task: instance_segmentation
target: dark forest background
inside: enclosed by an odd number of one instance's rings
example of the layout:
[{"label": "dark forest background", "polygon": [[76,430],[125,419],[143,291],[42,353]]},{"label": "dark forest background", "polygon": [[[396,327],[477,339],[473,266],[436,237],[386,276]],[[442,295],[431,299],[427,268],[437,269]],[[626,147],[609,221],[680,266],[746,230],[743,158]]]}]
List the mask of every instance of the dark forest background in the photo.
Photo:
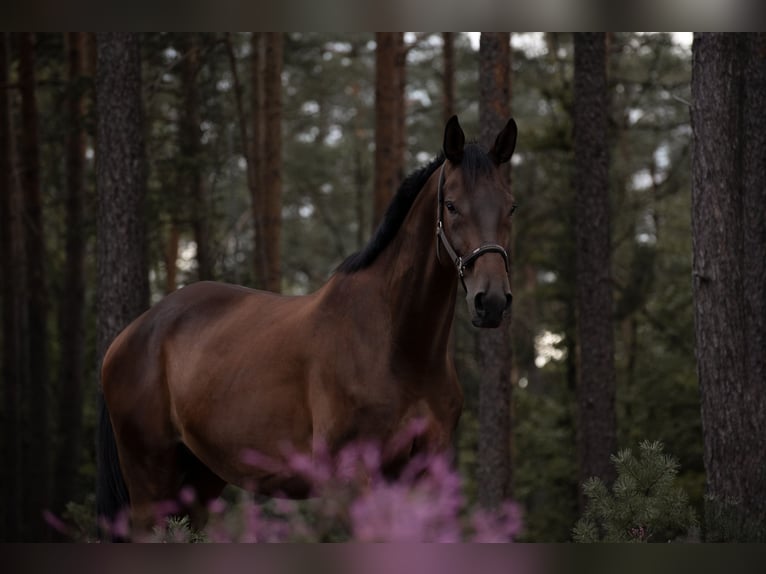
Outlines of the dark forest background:
[{"label": "dark forest background", "polygon": [[[512,244],[514,304],[511,325],[489,336],[472,328],[458,301],[454,352],[466,401],[455,445],[467,495],[487,506],[509,495],[524,507],[525,541],[567,541],[584,507],[580,484],[592,475],[612,482],[616,471],[608,456],[645,440],[660,441],[681,465],[677,479],[702,521],[705,540],[766,540],[766,451],[761,438],[766,427],[766,115],[766,41],[763,34],[720,34],[689,36],[666,34],[265,33],[120,35],[3,33],[0,37],[0,199],[2,298],[2,495],[0,540],[42,540],[49,537],[40,509],[66,514],[67,503],[89,505],[94,491],[99,359],[114,334],[151,303],[195,280],[212,279],[292,294],[306,294],[324,283],[341,260],[365,244],[402,177],[439,153],[446,119],[456,112],[468,137],[483,141],[503,115],[516,117],[520,132],[510,174],[516,202]],[[117,181],[106,170],[110,162],[133,166]],[[500,467],[486,467],[488,449],[505,453]]]}]

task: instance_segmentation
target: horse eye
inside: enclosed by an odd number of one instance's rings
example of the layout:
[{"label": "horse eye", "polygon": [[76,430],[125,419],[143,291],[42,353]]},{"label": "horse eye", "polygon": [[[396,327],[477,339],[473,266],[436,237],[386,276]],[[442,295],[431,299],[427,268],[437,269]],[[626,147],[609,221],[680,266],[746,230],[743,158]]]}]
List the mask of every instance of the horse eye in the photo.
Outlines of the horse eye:
[{"label": "horse eye", "polygon": [[447,209],[450,213],[457,213],[457,210],[453,202],[449,201],[445,201],[445,205]]},{"label": "horse eye", "polygon": [[511,216],[515,212],[517,208],[517,204],[514,203],[511,208],[508,215]]}]

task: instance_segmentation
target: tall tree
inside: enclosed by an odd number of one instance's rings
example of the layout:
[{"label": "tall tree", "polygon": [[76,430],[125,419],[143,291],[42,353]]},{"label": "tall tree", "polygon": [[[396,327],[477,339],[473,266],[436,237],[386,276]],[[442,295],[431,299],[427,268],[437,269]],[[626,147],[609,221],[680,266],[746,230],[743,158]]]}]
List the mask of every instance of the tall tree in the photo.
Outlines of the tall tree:
[{"label": "tall tree", "polygon": [[268,274],[264,234],[264,152],[265,144],[264,137],[265,129],[264,106],[265,100],[264,87],[265,65],[265,33],[259,32],[253,32],[251,36],[251,121],[252,131],[249,149],[249,159],[251,166],[251,183],[250,187],[254,233],[254,268],[257,287],[265,288]]},{"label": "tall tree", "polygon": [[[208,207],[206,190],[202,172],[202,146],[201,142],[199,90],[197,85],[199,73],[201,67],[199,38],[194,33],[182,33],[180,47],[183,53],[180,68],[182,103],[179,120],[179,149],[182,159],[183,170],[181,176],[186,197],[191,207],[191,224],[196,245],[197,275],[199,280],[209,280],[213,278],[213,265],[211,254]],[[174,236],[171,229],[171,241]]]},{"label": "tall tree", "polygon": [[394,120],[395,126],[394,164],[396,171],[396,186],[406,177],[405,169],[405,153],[407,148],[406,141],[407,136],[406,125],[407,109],[406,86],[406,62],[408,53],[412,45],[405,44],[404,33],[399,32],[395,37],[395,64],[394,79],[396,91],[396,114]]},{"label": "tall tree", "polygon": [[574,39],[574,91],[573,124],[575,152],[576,240],[577,251],[576,264],[577,335],[579,356],[577,390],[580,482],[594,475],[610,483],[614,478],[614,468],[609,458],[616,450],[615,377],[612,296],[609,181],[608,174],[606,53],[605,35],[601,33],[576,33]]},{"label": "tall tree", "polygon": [[766,452],[762,441],[766,420],[766,264],[763,255],[766,251],[766,122],[763,111],[766,100],[766,42],[763,34],[695,34],[693,49],[692,88],[693,165],[692,196],[693,286],[698,375],[701,395],[705,466],[707,479],[706,538],[712,541],[766,541]]},{"label": "tall tree", "polygon": [[262,207],[263,239],[266,256],[266,289],[275,292],[281,291],[281,264],[282,190],[282,78],[283,56],[283,33],[266,33],[265,42],[264,105],[264,140],[268,139],[268,144],[264,147],[263,160],[264,177]]},{"label": "tall tree", "polygon": [[376,36],[375,107],[375,155],[373,212],[372,223],[375,227],[380,221],[398,185],[397,146],[398,142],[397,127],[397,119],[399,111],[398,97],[397,68],[398,33],[386,32],[378,32]]},{"label": "tall tree", "polygon": [[22,413],[21,398],[23,389],[28,383],[28,363],[25,352],[27,343],[25,294],[26,290],[26,277],[24,255],[24,235],[22,219],[23,201],[15,167],[14,130],[8,86],[9,82],[9,33],[0,33],[0,137],[0,265],[3,271],[0,275],[0,285],[2,301],[2,341],[3,443],[3,460],[2,471],[3,497],[1,539],[5,541],[22,541],[23,494],[22,479],[22,432],[21,427]]},{"label": "tall tree", "polygon": [[20,155],[22,168],[21,181],[24,194],[24,211],[25,245],[27,253],[27,299],[29,327],[29,382],[24,398],[25,420],[33,421],[26,432],[28,438],[24,449],[25,501],[25,514],[28,521],[27,536],[31,539],[39,540],[46,528],[41,513],[49,504],[50,488],[48,398],[49,387],[48,354],[48,298],[42,194],[40,180],[39,124],[36,91],[35,52],[35,36],[31,33],[22,33],[18,35],[19,49],[19,84],[21,96],[21,136]]},{"label": "tall tree", "polygon": [[[143,113],[141,94],[141,68],[139,38],[135,33],[99,33],[97,37],[97,66],[96,89],[97,133],[96,171],[99,202],[97,218],[97,292],[98,296],[97,361],[99,367],[107,348],[118,333],[148,307],[149,299],[144,203],[147,184],[147,173],[145,160]],[[98,398],[101,426],[110,424],[103,402],[103,396],[99,388]],[[112,443],[97,445],[97,464],[101,464],[101,452],[115,448]],[[102,514],[106,509],[97,509]]]},{"label": "tall tree", "polygon": [[79,463],[82,435],[82,414],[85,356],[85,280],[84,263],[85,253],[84,204],[85,140],[83,109],[83,75],[84,33],[67,33],[65,41],[68,76],[67,94],[66,187],[65,219],[66,223],[64,285],[59,316],[59,329],[61,356],[58,390],[58,428],[59,446],[56,458],[53,504],[57,512],[63,510],[65,503],[72,498],[75,478]]},{"label": "tall tree", "polygon": [[[496,329],[479,331],[477,338],[482,379],[479,394],[478,501],[485,507],[494,507],[511,494],[511,422],[510,417],[512,357],[510,335],[510,317]],[[479,58],[479,118],[480,128],[479,141],[487,150],[491,149],[497,134],[502,130],[510,115],[510,33],[482,33],[480,37]],[[506,171],[504,175],[510,185],[510,171]]]},{"label": "tall tree", "polygon": [[450,32],[442,32],[443,46],[443,96],[444,100],[443,105],[443,119],[445,123],[451,116],[455,114],[455,63],[454,40],[454,33]]}]

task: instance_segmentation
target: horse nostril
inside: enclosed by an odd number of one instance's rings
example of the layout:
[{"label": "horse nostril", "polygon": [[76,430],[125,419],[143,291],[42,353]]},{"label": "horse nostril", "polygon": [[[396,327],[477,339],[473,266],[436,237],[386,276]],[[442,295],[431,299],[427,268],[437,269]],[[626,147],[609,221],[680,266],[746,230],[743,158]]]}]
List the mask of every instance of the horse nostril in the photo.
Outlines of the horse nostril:
[{"label": "horse nostril", "polygon": [[475,296],[475,308],[478,315],[483,315],[485,311],[485,295],[482,291]]},{"label": "horse nostril", "polygon": [[509,309],[511,306],[513,298],[513,296],[511,293],[507,293],[506,296],[506,303],[505,310]]}]

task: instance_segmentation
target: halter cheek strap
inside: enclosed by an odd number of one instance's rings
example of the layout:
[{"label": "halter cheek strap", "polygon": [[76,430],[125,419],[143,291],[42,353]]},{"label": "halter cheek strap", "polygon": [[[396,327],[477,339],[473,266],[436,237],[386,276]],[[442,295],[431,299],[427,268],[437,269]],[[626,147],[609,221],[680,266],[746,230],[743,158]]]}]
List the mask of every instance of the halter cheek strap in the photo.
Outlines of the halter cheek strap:
[{"label": "halter cheek strap", "polygon": [[502,256],[505,265],[506,273],[509,273],[509,258],[507,252],[501,245],[494,243],[485,243],[475,249],[465,258],[457,254],[451,243],[447,237],[444,230],[443,219],[443,188],[445,180],[445,170],[446,160],[441,166],[437,191],[437,227],[436,231],[437,239],[436,245],[437,257],[440,261],[439,244],[443,244],[446,251],[456,268],[464,290],[468,291],[464,279],[466,269],[470,267],[479,257],[487,253],[497,253]]}]

